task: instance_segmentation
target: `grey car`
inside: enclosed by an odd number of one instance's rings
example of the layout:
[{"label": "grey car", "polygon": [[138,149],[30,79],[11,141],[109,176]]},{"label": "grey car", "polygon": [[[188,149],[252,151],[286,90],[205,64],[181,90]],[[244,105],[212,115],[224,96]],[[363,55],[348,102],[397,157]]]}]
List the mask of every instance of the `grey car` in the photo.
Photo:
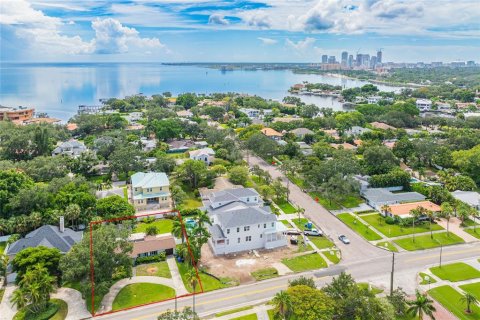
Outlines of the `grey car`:
[{"label": "grey car", "polygon": [[350,241],[347,236],[343,235],[340,235],[338,238],[339,240],[345,244],[350,244]]}]

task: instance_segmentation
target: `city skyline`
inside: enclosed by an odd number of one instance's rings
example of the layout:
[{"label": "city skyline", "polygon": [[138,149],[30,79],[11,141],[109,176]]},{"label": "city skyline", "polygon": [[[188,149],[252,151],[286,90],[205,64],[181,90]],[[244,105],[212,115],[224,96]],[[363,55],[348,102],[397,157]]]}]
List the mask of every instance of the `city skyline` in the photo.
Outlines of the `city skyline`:
[{"label": "city skyline", "polygon": [[343,50],[356,57],[356,52],[373,55],[380,47],[385,54],[384,61],[401,62],[463,61],[478,60],[480,45],[480,4],[475,0],[453,1],[438,1],[435,6],[429,1],[357,0],[300,1],[272,0],[243,1],[237,0],[220,1],[216,0],[125,0],[105,1],[5,0],[0,3],[0,62],[120,62],[124,61],[169,62],[319,62],[323,54],[338,57]]}]

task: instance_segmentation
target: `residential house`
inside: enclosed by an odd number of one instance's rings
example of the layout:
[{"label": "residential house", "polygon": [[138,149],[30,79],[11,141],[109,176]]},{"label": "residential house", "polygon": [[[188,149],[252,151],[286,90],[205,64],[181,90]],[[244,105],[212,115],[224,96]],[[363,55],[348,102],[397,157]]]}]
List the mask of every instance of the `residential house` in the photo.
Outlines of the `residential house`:
[{"label": "residential house", "polygon": [[53,151],[51,156],[64,155],[73,157],[77,157],[82,153],[87,151],[87,147],[81,142],[74,139],[70,139],[72,140],[61,142]]},{"label": "residential house", "polygon": [[383,142],[383,145],[387,147],[387,148],[391,150],[395,147],[396,141],[397,140],[387,140]]},{"label": "residential house", "polygon": [[313,131],[307,128],[296,128],[298,129],[291,130],[290,133],[292,133],[298,138],[302,139],[306,136],[304,135],[313,135],[314,133]]},{"label": "residential house", "polygon": [[157,144],[157,140],[155,139],[149,139],[145,137],[141,137],[140,140],[141,145],[142,143],[142,149],[144,152],[148,152],[153,150],[155,149]]},{"label": "residential house", "polygon": [[366,128],[365,128],[358,126],[352,126],[350,129],[345,131],[345,134],[350,136],[358,136],[363,134],[367,132],[371,132],[373,130]]},{"label": "residential house", "polygon": [[177,111],[176,113],[178,117],[185,118],[189,118],[193,117],[193,113],[191,111],[187,110],[180,110],[182,111]]},{"label": "residential house", "polygon": [[385,123],[381,122],[371,122],[370,125],[375,128],[377,129],[386,130],[395,130],[396,128]]},{"label": "residential house", "polygon": [[432,101],[428,99],[417,99],[416,102],[416,107],[422,112],[430,111],[432,106]]},{"label": "residential house", "polygon": [[474,208],[478,210],[480,210],[480,195],[478,192],[472,191],[465,191],[457,190],[451,193],[454,198],[465,203]]},{"label": "residential house", "polygon": [[143,120],[143,112],[132,112],[125,116],[125,118],[128,122],[130,125],[134,125],[138,123],[142,118]]},{"label": "residential house", "polygon": [[284,136],[281,133],[271,128],[265,128],[261,129],[261,131],[264,135],[274,140],[282,140],[280,139]]},{"label": "residential house", "polygon": [[209,165],[214,161],[215,151],[211,148],[204,148],[195,150],[189,152],[189,155],[190,159],[194,160],[198,160],[203,162]]},{"label": "residential house", "polygon": [[394,193],[389,190],[385,188],[369,188],[361,192],[362,197],[366,200],[366,203],[375,209],[381,211],[383,205],[388,205],[409,202],[422,201],[426,199],[426,197],[419,193],[415,192],[408,192]]},{"label": "residential house", "polygon": [[209,228],[211,235],[209,242],[210,247],[215,255],[227,254],[252,250],[267,249],[272,249],[285,246],[287,242],[284,232],[286,229],[284,225],[277,221],[276,215],[271,212],[269,207],[264,207],[263,201],[255,190],[251,188],[239,188],[237,189],[229,189],[211,193],[204,201],[205,206],[212,220],[212,224]]},{"label": "residential house", "polygon": [[301,121],[302,119],[298,117],[275,117],[273,120],[274,124],[276,122],[288,123],[296,121]]},{"label": "residential house", "polygon": [[11,120],[9,121],[20,123],[20,124],[24,121],[32,119],[34,114],[35,110],[34,108],[27,108],[23,107],[13,108],[7,107],[0,105],[0,121],[5,120]]},{"label": "residential house", "polygon": [[260,111],[259,109],[245,108],[241,108],[240,111],[245,114],[246,114],[248,118],[254,119],[258,119],[260,115]]},{"label": "residential house", "polygon": [[45,225],[29,233],[24,237],[8,245],[5,249],[6,255],[11,259],[19,252],[24,249],[33,247],[44,246],[48,248],[55,248],[64,254],[68,252],[74,244],[80,242],[83,236],[83,232],[79,231],[73,231],[72,229],[64,227],[64,218],[60,217],[60,226]]},{"label": "residential house", "polygon": [[138,172],[131,176],[131,196],[134,206],[137,211],[158,209],[163,208],[171,208],[171,195],[169,189],[169,180],[166,174],[162,172],[150,172],[146,173],[142,172]]},{"label": "residential house", "polygon": [[167,153],[180,153],[188,151],[190,148],[195,147],[195,143],[193,141],[189,140],[175,140],[168,143],[169,147],[169,151],[168,149]]},{"label": "residential house", "polygon": [[349,143],[345,143],[347,142],[339,144],[334,143],[330,143],[330,146],[336,149],[354,150],[358,149],[357,148],[357,147]]},{"label": "residential house", "polygon": [[175,250],[176,244],[175,239],[170,233],[154,235],[146,235],[146,233],[134,233],[129,236],[128,240],[132,242],[133,248],[130,257],[134,259],[141,257],[154,256],[159,254],[163,252],[167,255],[173,255]]},{"label": "residential house", "polygon": [[381,101],[393,102],[393,98],[389,97],[375,96],[371,96],[367,98],[367,103],[370,104],[376,104],[380,102]]},{"label": "residential house", "polygon": [[473,106],[474,107],[476,107],[476,104],[472,102],[463,103],[459,102],[457,103],[455,103],[456,108],[461,109],[467,109]]},{"label": "residential house", "polygon": [[384,214],[387,216],[393,217],[406,218],[411,217],[411,211],[420,207],[433,212],[437,213],[441,211],[441,207],[429,201],[422,201],[418,202],[413,202],[397,204],[388,205],[389,207],[388,211]]},{"label": "residential house", "polygon": [[335,139],[339,139],[339,134],[337,130],[333,129],[326,129],[328,130],[323,130],[324,133],[329,136]]},{"label": "residential house", "polygon": [[308,156],[313,154],[313,150],[311,146],[304,142],[296,142],[300,149],[300,151],[303,155]]}]

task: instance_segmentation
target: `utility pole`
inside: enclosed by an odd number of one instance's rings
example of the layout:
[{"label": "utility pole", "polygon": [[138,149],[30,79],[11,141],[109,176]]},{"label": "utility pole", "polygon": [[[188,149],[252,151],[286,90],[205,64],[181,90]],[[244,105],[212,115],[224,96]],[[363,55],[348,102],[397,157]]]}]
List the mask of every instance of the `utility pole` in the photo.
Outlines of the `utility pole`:
[{"label": "utility pole", "polygon": [[444,245],[440,244],[440,251],[439,264],[440,269],[442,265],[442,256],[443,246]]},{"label": "utility pole", "polygon": [[393,292],[394,275],[394,271],[395,257],[395,252],[392,252],[392,268],[391,272],[390,287],[390,296],[392,296]]}]

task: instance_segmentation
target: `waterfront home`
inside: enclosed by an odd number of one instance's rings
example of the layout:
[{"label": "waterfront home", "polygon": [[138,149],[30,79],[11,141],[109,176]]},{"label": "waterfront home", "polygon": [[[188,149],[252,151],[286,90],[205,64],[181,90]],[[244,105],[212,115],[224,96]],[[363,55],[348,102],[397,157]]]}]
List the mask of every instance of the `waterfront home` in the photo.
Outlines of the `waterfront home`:
[{"label": "waterfront home", "polygon": [[79,231],[74,231],[69,228],[65,228],[64,223],[64,218],[60,216],[60,222],[59,226],[45,225],[25,235],[26,236],[6,246],[5,250],[6,254],[11,260],[17,253],[26,248],[42,246],[49,248],[55,248],[64,254],[70,250],[74,244],[80,242],[83,236],[83,232]]},{"label": "waterfront home", "polygon": [[52,153],[52,156],[62,155],[74,157],[74,158],[78,157],[82,153],[87,151],[87,147],[81,142],[77,140],[73,139],[63,142],[59,143]]},{"label": "waterfront home", "polygon": [[211,148],[201,148],[203,149],[192,150],[194,151],[189,151],[189,155],[190,159],[195,160],[201,161],[208,165],[209,165],[214,161],[215,157],[215,151]]},{"label": "waterfront home", "polygon": [[131,176],[131,197],[134,206],[137,211],[171,208],[171,195],[169,189],[169,180],[166,174],[162,172],[150,172],[146,173],[142,172],[138,172]]},{"label": "waterfront home", "polygon": [[24,121],[32,119],[34,114],[35,110],[34,108],[27,108],[23,107],[13,108],[7,107],[0,105],[0,121],[5,120],[9,120],[16,123],[20,124]]},{"label": "waterfront home", "polygon": [[133,248],[130,257],[134,259],[141,257],[154,256],[159,254],[163,252],[168,256],[174,254],[176,244],[175,239],[170,233],[154,235],[148,235],[145,233],[134,233],[129,236],[128,240],[132,242]]},{"label": "waterfront home", "polygon": [[260,249],[273,249],[287,245],[286,236],[283,234],[286,228],[283,224],[277,221],[277,216],[271,212],[269,207],[264,206],[263,201],[257,192],[251,188],[239,188],[237,189],[228,189],[212,193],[204,200],[204,204],[212,220],[212,224],[209,228],[211,235],[209,242],[210,247],[215,255],[227,254]]}]

